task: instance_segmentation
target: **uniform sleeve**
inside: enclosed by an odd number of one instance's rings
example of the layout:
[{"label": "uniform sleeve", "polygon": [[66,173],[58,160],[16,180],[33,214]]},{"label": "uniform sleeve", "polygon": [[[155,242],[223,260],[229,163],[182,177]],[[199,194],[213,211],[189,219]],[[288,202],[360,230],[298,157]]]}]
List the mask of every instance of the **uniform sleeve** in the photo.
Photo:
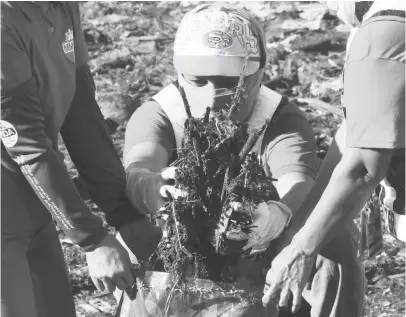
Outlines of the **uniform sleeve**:
[{"label": "uniform sleeve", "polygon": [[345,70],[344,91],[345,92],[344,99],[346,109],[347,131],[347,138],[346,142],[349,147],[370,148],[382,148],[397,149],[405,147],[405,65],[399,62],[381,59],[377,60],[373,59],[369,59],[351,63]]},{"label": "uniform sleeve", "polygon": [[106,222],[117,229],[141,216],[128,201],[125,193],[126,179],[124,168],[110,136],[109,130],[94,96],[94,83],[88,67],[77,70],[76,79],[76,91],[73,101],[61,130],[61,134],[70,155],[80,175],[86,183],[90,196],[106,215]]},{"label": "uniform sleeve", "polygon": [[75,45],[75,62],[78,68],[85,66],[89,60],[88,50],[83,31],[81,24],[79,5],[77,1],[70,2],[66,2],[70,9],[72,13],[72,17],[73,21],[72,21],[74,29]]},{"label": "uniform sleeve", "polygon": [[319,162],[316,153],[316,146],[315,137],[311,126],[299,109],[292,105],[288,104],[277,114],[270,127],[267,131],[264,137],[263,144],[264,148],[263,157],[273,177],[278,178],[285,174],[293,172],[299,172],[304,173],[315,179],[317,173]]},{"label": "uniform sleeve", "polygon": [[30,72],[31,67],[28,55],[24,51],[16,35],[12,30],[2,27],[1,32],[2,45],[1,49],[3,61],[7,59],[7,63],[1,63],[1,101],[2,105],[0,130],[2,142],[9,156],[17,163],[23,174],[41,201],[71,240],[86,250],[92,250],[107,234],[102,225],[102,220],[93,215],[82,200],[56,151],[52,148],[52,144],[45,132],[45,116],[41,105],[35,78]]},{"label": "uniform sleeve", "polygon": [[128,122],[125,136],[124,157],[125,157],[132,147],[143,142],[148,141],[155,142],[164,147],[170,159],[176,147],[176,143],[173,129],[170,121],[160,105],[155,100],[144,104],[135,111]]},{"label": "uniform sleeve", "polygon": [[344,71],[344,105],[346,109],[347,131],[347,137],[346,142],[348,146],[362,148],[382,148],[397,149],[405,147],[405,35],[404,22],[388,21],[379,20],[369,23],[360,29],[352,41]]}]

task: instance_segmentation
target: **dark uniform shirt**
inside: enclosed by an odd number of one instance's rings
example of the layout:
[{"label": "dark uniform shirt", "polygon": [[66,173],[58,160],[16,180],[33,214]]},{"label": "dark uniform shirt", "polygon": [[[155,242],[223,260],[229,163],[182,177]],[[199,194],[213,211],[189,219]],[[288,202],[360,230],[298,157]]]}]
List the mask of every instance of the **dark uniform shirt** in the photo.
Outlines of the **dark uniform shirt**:
[{"label": "dark uniform shirt", "polygon": [[[2,169],[7,171],[2,178],[2,186],[7,186],[11,182],[16,182],[16,177],[6,176],[22,172],[36,194],[71,240],[83,247],[90,249],[100,242],[106,234],[100,219],[92,214],[79,195],[65,168],[61,155],[58,151],[58,134],[61,134],[71,157],[80,174],[88,184],[91,198],[107,215],[107,222],[117,228],[138,216],[125,196],[125,174],[119,157],[112,143],[108,130],[94,96],[94,84],[87,65],[88,58],[87,49],[80,23],[79,11],[77,2],[1,2],[1,100],[2,104],[0,125],[2,144]],[[24,199],[24,186],[12,184],[16,189],[15,200]],[[4,208],[14,208],[2,204]]]}]

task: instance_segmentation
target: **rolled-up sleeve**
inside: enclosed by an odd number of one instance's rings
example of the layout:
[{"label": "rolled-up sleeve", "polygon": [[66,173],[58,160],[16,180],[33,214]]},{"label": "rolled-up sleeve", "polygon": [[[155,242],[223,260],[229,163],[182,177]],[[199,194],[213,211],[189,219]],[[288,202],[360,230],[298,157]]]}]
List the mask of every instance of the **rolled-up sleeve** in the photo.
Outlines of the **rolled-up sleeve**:
[{"label": "rolled-up sleeve", "polygon": [[171,122],[162,108],[156,101],[151,101],[145,103],[134,112],[128,123],[125,136],[124,157],[128,154],[133,147],[141,143],[148,141],[159,144],[167,151],[169,159],[173,156],[176,145],[175,137]]},{"label": "rolled-up sleeve", "polygon": [[344,105],[346,109],[346,118],[347,124],[346,143],[348,147],[363,148],[374,148],[401,149],[405,147],[405,26],[404,11],[401,18],[395,11],[388,15],[380,15],[369,19],[359,28],[352,41],[347,53],[347,58],[344,70]]},{"label": "rolled-up sleeve", "polygon": [[347,137],[346,142],[349,147],[362,148],[380,148],[399,149],[405,147],[405,66],[404,62],[390,60],[369,58],[353,62],[346,67],[345,71],[344,92],[344,100],[346,108],[347,132]]},{"label": "rolled-up sleeve", "polygon": [[295,106],[288,104],[278,113],[264,136],[263,144],[264,150],[262,156],[274,178],[278,178],[287,173],[296,172],[304,173],[315,179],[317,173],[319,162],[316,153],[316,146],[315,137],[311,125],[300,111]]}]

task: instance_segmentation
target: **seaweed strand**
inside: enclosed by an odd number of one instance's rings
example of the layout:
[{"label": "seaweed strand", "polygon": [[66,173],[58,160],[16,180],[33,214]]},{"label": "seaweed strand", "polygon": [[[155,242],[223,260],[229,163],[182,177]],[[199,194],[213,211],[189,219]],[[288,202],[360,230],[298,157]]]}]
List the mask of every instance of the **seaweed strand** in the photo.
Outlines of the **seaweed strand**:
[{"label": "seaweed strand", "polygon": [[263,133],[270,124],[271,120],[267,119],[265,122],[259,129],[255,129],[251,134],[246,142],[243,147],[239,154],[239,158],[238,160],[239,164],[242,164],[248,154],[252,149],[262,133]]},{"label": "seaweed strand", "polygon": [[242,69],[240,75],[236,91],[232,99],[231,106],[227,115],[228,118],[232,118],[231,117],[237,109],[237,108],[240,104],[241,95],[244,90],[245,70],[247,66],[249,57],[250,56],[246,55]]},{"label": "seaweed strand", "polygon": [[190,106],[186,96],[186,94],[183,87],[180,85],[178,81],[175,81],[175,85],[177,88],[182,98],[186,112],[188,119],[192,119],[193,117],[191,113]]}]

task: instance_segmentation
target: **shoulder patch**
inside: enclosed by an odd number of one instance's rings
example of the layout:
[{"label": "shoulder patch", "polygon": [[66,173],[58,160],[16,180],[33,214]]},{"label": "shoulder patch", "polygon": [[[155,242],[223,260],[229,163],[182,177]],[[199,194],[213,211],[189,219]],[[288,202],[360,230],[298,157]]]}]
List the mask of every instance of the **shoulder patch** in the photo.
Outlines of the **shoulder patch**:
[{"label": "shoulder patch", "polygon": [[13,125],[6,121],[2,120],[0,120],[0,137],[4,145],[4,146],[9,148],[14,146],[17,142],[18,138],[18,134],[16,130]]}]

